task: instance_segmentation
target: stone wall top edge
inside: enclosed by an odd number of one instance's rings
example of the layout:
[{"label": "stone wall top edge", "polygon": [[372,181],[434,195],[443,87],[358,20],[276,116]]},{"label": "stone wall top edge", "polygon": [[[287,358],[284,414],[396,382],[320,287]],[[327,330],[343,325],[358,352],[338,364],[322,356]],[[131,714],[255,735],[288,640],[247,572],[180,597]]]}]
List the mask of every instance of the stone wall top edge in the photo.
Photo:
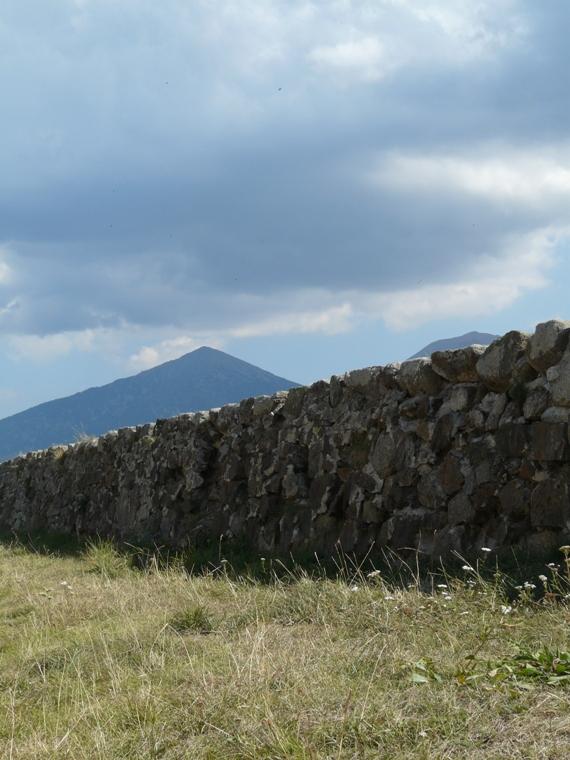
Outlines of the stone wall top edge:
[{"label": "stone wall top edge", "polygon": [[131,432],[136,436],[149,435],[162,426],[176,426],[177,422],[201,423],[210,421],[214,417],[235,414],[240,417],[245,409],[263,409],[265,400],[277,403],[297,394],[322,394],[336,382],[349,387],[365,387],[370,380],[379,378],[385,383],[392,383],[411,397],[418,394],[437,396],[448,386],[469,383],[481,383],[491,392],[505,393],[516,383],[531,383],[543,377],[549,386],[553,383],[557,387],[556,405],[570,408],[570,322],[553,321],[538,324],[533,334],[510,330],[487,346],[475,344],[462,348],[437,351],[428,356],[382,365],[371,365],[319,380],[309,385],[295,387],[269,395],[251,397],[215,408],[185,413],[134,426],[120,428],[88,439],[67,444],[59,444],[44,449],[28,452],[0,463],[0,469],[25,461],[57,457],[61,452],[76,451],[120,438]]}]

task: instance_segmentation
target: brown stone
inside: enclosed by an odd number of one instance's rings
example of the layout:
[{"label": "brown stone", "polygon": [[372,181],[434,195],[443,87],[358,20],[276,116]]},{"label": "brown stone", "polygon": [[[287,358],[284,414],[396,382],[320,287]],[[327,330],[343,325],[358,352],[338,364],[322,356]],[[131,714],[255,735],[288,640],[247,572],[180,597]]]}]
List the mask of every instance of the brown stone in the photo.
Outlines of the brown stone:
[{"label": "brown stone", "polygon": [[498,454],[503,457],[521,457],[526,451],[528,447],[528,430],[526,425],[514,423],[509,423],[500,427],[496,433],[496,449]]},{"label": "brown stone", "polygon": [[472,504],[475,510],[475,516],[476,522],[481,523],[488,519],[500,510],[500,502],[497,493],[497,485],[493,482],[489,481],[476,487],[471,497]]},{"label": "brown stone", "polygon": [[454,494],[462,488],[465,479],[461,470],[461,466],[459,458],[452,453],[448,453],[439,468],[439,477],[442,489],[449,496]]},{"label": "brown stone", "polygon": [[511,480],[499,491],[499,498],[502,512],[514,520],[519,520],[529,515],[530,511],[530,489],[520,481]]},{"label": "brown stone", "polygon": [[419,501],[424,506],[430,509],[435,510],[442,509],[446,503],[446,495],[438,478],[435,472],[431,471],[421,476],[418,482],[417,488]]},{"label": "brown stone", "polygon": [[427,396],[422,395],[420,396],[416,396],[405,401],[400,406],[400,415],[406,419],[422,419],[428,416],[429,410],[429,400]]},{"label": "brown stone", "polygon": [[533,481],[536,471],[536,467],[533,462],[527,460],[523,460],[519,468],[517,473],[520,478],[526,481]]},{"label": "brown stone", "polygon": [[568,425],[564,423],[533,422],[530,428],[530,454],[531,458],[541,461],[563,461],[568,459],[570,452],[568,442]]},{"label": "brown stone", "polygon": [[534,527],[563,528],[566,524],[570,517],[570,509],[568,489],[568,483],[558,480],[546,480],[537,484],[532,492],[531,503],[531,522]]},{"label": "brown stone", "polygon": [[441,417],[437,422],[434,429],[432,440],[432,447],[436,453],[442,452],[449,448],[462,420],[461,415],[450,413]]},{"label": "brown stone", "polygon": [[459,493],[450,500],[448,504],[448,521],[450,525],[470,523],[475,518],[475,510],[469,498],[464,492]]}]

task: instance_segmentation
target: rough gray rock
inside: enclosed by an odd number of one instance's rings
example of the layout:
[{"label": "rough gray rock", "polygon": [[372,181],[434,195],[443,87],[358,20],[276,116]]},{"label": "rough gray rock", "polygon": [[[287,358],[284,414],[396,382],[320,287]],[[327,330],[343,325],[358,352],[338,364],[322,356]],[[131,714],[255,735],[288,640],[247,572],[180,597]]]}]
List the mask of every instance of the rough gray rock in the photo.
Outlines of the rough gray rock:
[{"label": "rough gray rock", "polygon": [[529,340],[527,347],[527,354],[528,360],[532,367],[539,372],[544,373],[547,369],[560,361],[567,346],[570,335],[570,322],[566,321],[551,320],[537,325],[534,333]]},{"label": "rough gray rock", "polygon": [[541,417],[548,407],[551,399],[549,391],[543,386],[539,386],[529,390],[523,404],[523,415],[528,420],[539,420]]},{"label": "rough gray rock", "polygon": [[517,368],[519,377],[522,373],[518,361],[525,357],[526,348],[529,341],[529,335],[518,331],[511,331],[491,344],[477,361],[476,368],[478,376],[485,385],[492,390],[499,392],[507,391],[513,380],[513,374]]},{"label": "rough gray rock", "polygon": [[568,435],[568,425],[565,423],[552,423],[540,421],[533,423],[530,427],[530,454],[531,458],[541,461],[564,461],[569,458]]},{"label": "rough gray rock", "polygon": [[556,423],[557,422],[570,422],[570,407],[553,406],[549,406],[543,412],[540,419],[544,422]]},{"label": "rough gray rock", "polygon": [[433,370],[430,359],[420,358],[411,360],[402,363],[399,373],[396,378],[399,386],[411,396],[422,394],[433,395],[437,395],[444,388],[445,380]]},{"label": "rough gray rock", "polygon": [[567,347],[563,354],[559,363],[548,368],[546,375],[548,383],[552,396],[554,406],[570,407],[570,347]]},{"label": "rough gray rock", "polygon": [[479,345],[473,345],[468,347],[454,350],[437,351],[431,354],[432,366],[435,372],[442,376],[446,380],[452,383],[475,382],[479,379],[476,368],[477,362],[485,351],[487,347]]},{"label": "rough gray rock", "polygon": [[533,527],[539,527],[564,528],[570,517],[570,506],[567,482],[556,478],[538,483],[532,493],[530,514]]}]

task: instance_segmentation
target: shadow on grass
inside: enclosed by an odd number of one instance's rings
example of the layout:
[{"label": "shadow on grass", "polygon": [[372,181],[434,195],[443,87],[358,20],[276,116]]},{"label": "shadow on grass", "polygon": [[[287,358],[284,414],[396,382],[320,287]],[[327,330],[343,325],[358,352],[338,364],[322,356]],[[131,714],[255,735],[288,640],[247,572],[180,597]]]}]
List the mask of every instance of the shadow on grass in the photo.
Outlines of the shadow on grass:
[{"label": "shadow on grass", "polygon": [[384,547],[373,547],[363,558],[344,552],[339,545],[332,554],[318,555],[313,552],[298,552],[286,555],[277,553],[260,556],[259,551],[242,541],[217,541],[183,549],[176,549],[145,542],[134,544],[95,537],[77,537],[68,535],[43,533],[0,535],[0,545],[26,553],[63,557],[87,557],[95,544],[103,544],[122,557],[126,566],[138,570],[178,568],[194,575],[209,575],[221,573],[232,578],[271,584],[277,579],[295,581],[302,577],[340,579],[350,583],[359,581],[377,571],[389,585],[404,587],[414,584],[429,592],[438,583],[456,578],[465,579],[465,564],[472,566],[483,579],[491,581],[500,575],[510,589],[542,573],[547,562],[561,562],[560,553],[544,555],[532,555],[505,549],[498,555],[480,552],[471,556],[450,556],[444,561],[433,561],[421,556],[416,550],[398,553]]}]

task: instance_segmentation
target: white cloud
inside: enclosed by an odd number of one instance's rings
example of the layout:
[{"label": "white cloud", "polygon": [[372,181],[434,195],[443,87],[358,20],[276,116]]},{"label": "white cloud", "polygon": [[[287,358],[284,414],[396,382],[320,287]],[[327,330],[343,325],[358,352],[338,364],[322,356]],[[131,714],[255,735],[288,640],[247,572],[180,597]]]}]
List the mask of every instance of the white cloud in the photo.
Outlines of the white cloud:
[{"label": "white cloud", "polygon": [[67,355],[75,350],[84,352],[94,350],[95,330],[85,330],[76,332],[60,333],[42,336],[34,335],[11,335],[8,340],[9,350],[12,358],[32,360],[38,362],[47,362]]},{"label": "white cloud", "polygon": [[520,150],[494,146],[473,151],[473,155],[425,155],[394,153],[380,159],[378,168],[372,172],[372,180],[383,187],[430,193],[436,192],[462,193],[480,197],[493,202],[504,202],[548,207],[557,202],[563,201],[567,211],[570,198],[570,148],[564,145],[557,148],[532,148]]},{"label": "white cloud", "polygon": [[439,28],[446,35],[459,42],[470,43],[481,50],[485,48],[505,45],[515,37],[525,35],[526,25],[518,3],[514,0],[453,0],[453,4],[446,0],[393,0],[394,5],[404,8],[421,21]]},{"label": "white cloud", "polygon": [[474,269],[459,281],[449,283],[433,284],[368,297],[361,300],[363,310],[369,315],[375,314],[381,317],[390,328],[401,331],[414,328],[434,320],[481,316],[497,312],[511,305],[527,291],[548,286],[547,271],[553,264],[553,253],[556,246],[564,239],[570,239],[570,228],[557,230],[541,230],[509,241],[500,257],[483,257]]},{"label": "white cloud", "polygon": [[0,307],[0,317],[10,313],[12,311],[18,307],[19,303],[17,299],[12,299],[4,306]]},{"label": "white cloud", "polygon": [[228,340],[270,336],[280,334],[302,334],[313,333],[336,334],[350,330],[353,313],[353,307],[347,302],[338,306],[324,307],[320,310],[292,312],[268,318],[263,318],[226,329],[188,335],[184,334],[162,340],[150,345],[145,345],[129,357],[129,366],[139,369],[147,369],[190,352],[203,345],[221,349]]},{"label": "white cloud", "polygon": [[278,334],[314,333],[336,334],[350,330],[353,309],[350,303],[346,302],[340,305],[320,310],[287,313],[255,322],[247,323],[241,326],[230,329],[227,334],[232,337],[245,338]]},{"label": "white cloud", "polygon": [[309,54],[309,58],[320,70],[328,70],[335,74],[348,75],[364,81],[376,81],[384,77],[390,68],[389,62],[385,60],[384,49],[377,37],[368,36],[334,44],[315,47]]},{"label": "white cloud", "polygon": [[9,257],[10,253],[9,249],[5,246],[0,246],[0,284],[4,284],[9,283],[12,278],[13,273],[11,267],[8,263],[7,258]]}]

